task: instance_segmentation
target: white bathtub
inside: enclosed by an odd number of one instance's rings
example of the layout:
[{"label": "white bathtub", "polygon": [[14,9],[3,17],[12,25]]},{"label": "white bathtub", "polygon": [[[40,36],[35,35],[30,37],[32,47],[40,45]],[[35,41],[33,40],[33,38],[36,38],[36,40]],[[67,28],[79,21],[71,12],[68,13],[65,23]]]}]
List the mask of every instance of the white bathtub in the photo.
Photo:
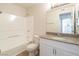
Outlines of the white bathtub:
[{"label": "white bathtub", "polygon": [[[28,42],[23,42],[25,43],[13,45],[11,46],[6,46],[6,44],[4,48],[3,46],[1,49],[1,55],[8,55],[6,56],[10,55],[8,56],[14,56],[20,53],[25,50],[26,50],[26,45],[27,47]],[[6,47],[6,48],[5,49],[5,47]]]},{"label": "white bathtub", "polygon": [[26,48],[29,42],[30,43],[32,41],[29,41],[26,39],[22,37],[16,37],[18,38],[14,37],[16,38],[10,38],[2,40],[0,40],[0,48],[1,52],[0,55],[2,55],[6,56],[4,55],[9,56],[7,55],[11,56],[14,56],[25,50],[26,50]]}]

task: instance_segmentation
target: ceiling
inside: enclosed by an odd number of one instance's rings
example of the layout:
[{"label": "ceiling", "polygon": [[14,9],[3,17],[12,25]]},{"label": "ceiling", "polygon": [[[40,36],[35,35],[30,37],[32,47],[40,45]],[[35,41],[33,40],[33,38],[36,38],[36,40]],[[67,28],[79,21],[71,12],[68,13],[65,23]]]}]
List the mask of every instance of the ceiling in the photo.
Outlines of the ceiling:
[{"label": "ceiling", "polygon": [[[30,8],[41,4],[45,4],[43,3],[13,3],[15,4],[22,7],[28,9],[26,8]],[[68,3],[57,3],[53,4],[49,4],[54,7],[59,6],[66,4]]]},{"label": "ceiling", "polygon": [[33,7],[40,4],[41,3],[15,3],[15,4],[25,8]]}]

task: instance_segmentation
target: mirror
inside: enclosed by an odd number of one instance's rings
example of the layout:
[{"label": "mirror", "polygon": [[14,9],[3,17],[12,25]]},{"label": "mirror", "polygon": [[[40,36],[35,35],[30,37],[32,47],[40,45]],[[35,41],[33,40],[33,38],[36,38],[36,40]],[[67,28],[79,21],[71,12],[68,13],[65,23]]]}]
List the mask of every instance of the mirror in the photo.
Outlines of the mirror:
[{"label": "mirror", "polygon": [[74,7],[75,9],[74,4],[66,4],[68,5],[57,7],[56,7],[47,12],[47,16],[46,20],[47,18],[47,23],[45,24],[47,24],[46,28],[47,30],[46,31],[50,33],[59,33],[70,34],[74,34],[75,30],[73,29],[75,28],[74,21]]}]

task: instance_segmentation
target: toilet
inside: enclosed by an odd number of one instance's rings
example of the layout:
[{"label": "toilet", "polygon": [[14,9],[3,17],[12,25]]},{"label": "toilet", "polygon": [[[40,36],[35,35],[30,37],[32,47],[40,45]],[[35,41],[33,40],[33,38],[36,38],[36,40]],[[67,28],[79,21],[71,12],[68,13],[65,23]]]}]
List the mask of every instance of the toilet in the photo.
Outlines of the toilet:
[{"label": "toilet", "polygon": [[34,56],[38,54],[39,44],[39,36],[38,35],[34,35],[34,37],[33,42],[32,42],[28,44],[26,49],[29,53],[29,56]]}]

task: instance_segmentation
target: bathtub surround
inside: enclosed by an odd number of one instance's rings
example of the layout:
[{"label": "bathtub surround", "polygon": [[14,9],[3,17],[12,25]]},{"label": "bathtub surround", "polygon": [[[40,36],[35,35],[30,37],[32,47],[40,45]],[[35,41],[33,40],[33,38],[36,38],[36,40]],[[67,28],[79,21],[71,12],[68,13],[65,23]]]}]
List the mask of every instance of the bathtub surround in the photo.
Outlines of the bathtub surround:
[{"label": "bathtub surround", "polygon": [[0,55],[8,55],[13,56],[14,54],[14,56],[20,53],[25,50],[26,50],[28,44],[33,41],[33,17],[32,16],[28,17],[23,17],[10,14],[3,12],[4,13],[0,14],[0,19],[1,17],[0,24],[0,37],[1,35],[0,40],[0,47],[1,51]]},{"label": "bathtub surround", "polygon": [[[18,46],[18,49],[21,48],[19,47],[20,44],[24,44],[24,40],[22,41],[21,40],[18,41],[17,39],[9,39],[7,40],[8,39],[0,40],[1,43],[0,44],[1,53],[0,54],[2,54],[3,53],[3,55],[8,55],[7,52],[8,51],[8,53],[12,55],[13,54],[14,55],[18,54],[16,53],[17,48],[16,48]],[[13,4],[10,4],[10,3],[0,3],[0,11],[4,13],[13,14],[13,15],[17,15],[17,16],[26,16],[26,9],[23,8],[19,6],[17,6]],[[22,51],[23,51],[24,48],[22,48],[20,50],[17,51],[22,52],[20,51],[22,49]],[[13,45],[15,44],[18,43],[17,45]],[[13,51],[13,52],[9,52],[9,51]],[[23,39],[21,36],[20,39],[22,38]],[[19,43],[20,41],[21,43]],[[5,47],[5,45],[7,46]],[[14,48],[13,50],[12,48]],[[8,48],[9,50],[7,50]],[[5,53],[4,51],[6,51]],[[3,43],[3,42],[5,42]],[[12,43],[10,44],[10,43]],[[11,45],[11,44],[13,44]],[[11,54],[11,53],[13,53]],[[18,38],[19,39],[19,38]],[[14,42],[14,43],[13,43]],[[3,48],[2,47],[3,47]],[[12,50],[11,49],[12,49]]]}]

